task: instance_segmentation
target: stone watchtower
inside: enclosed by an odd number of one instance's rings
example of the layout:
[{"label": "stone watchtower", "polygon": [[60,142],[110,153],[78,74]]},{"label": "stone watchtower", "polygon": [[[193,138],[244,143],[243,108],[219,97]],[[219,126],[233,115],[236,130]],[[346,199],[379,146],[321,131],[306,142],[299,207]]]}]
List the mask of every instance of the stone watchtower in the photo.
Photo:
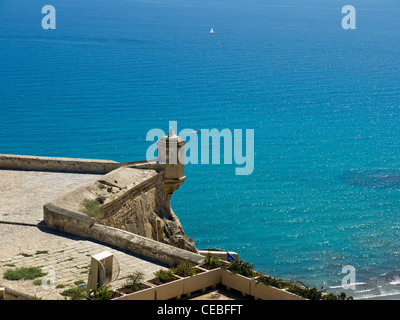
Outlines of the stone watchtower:
[{"label": "stone watchtower", "polygon": [[157,142],[158,148],[158,156],[157,160],[158,164],[165,165],[164,176],[164,188],[170,199],[173,192],[179,188],[179,186],[183,184],[186,178],[184,172],[184,164],[185,150],[184,146],[186,143],[179,137],[174,133],[172,127],[168,134],[162,138]]}]

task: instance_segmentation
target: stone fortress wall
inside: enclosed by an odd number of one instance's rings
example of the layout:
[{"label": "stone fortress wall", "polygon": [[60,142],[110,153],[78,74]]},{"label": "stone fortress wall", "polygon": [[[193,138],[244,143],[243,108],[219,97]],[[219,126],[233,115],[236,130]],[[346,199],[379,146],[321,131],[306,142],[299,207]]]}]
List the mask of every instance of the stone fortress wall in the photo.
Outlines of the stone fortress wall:
[{"label": "stone fortress wall", "polygon": [[[105,174],[100,179],[75,190],[43,206],[43,222],[49,227],[63,232],[96,240],[131,252],[144,257],[167,264],[172,265],[180,260],[187,260],[198,265],[202,261],[203,257],[196,248],[193,241],[185,235],[179,220],[170,207],[170,200],[173,193],[185,181],[184,170],[184,165],[180,163],[169,163],[169,157],[152,161],[140,161],[125,163],[103,160],[59,158],[7,155],[0,155],[0,168],[12,170],[51,171],[83,173],[96,173]],[[159,155],[171,155],[168,147],[175,144],[178,148],[171,150],[177,154],[184,151],[184,142],[172,132],[159,141]],[[82,213],[81,206],[85,199],[99,201],[102,218],[92,217]]]}]

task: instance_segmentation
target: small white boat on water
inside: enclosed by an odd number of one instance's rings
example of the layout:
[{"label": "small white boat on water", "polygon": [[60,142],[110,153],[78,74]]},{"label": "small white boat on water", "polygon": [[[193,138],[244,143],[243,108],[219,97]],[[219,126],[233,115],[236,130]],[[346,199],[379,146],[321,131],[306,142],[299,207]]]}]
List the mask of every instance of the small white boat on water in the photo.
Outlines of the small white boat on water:
[{"label": "small white boat on water", "polygon": [[210,30],[210,33],[211,35],[214,34],[214,31],[212,27]]}]

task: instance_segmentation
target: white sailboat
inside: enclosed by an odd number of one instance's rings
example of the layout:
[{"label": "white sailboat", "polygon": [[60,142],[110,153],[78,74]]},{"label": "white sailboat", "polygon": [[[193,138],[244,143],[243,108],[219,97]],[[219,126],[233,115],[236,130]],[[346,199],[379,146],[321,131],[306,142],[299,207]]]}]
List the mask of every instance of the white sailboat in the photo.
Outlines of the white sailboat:
[{"label": "white sailboat", "polygon": [[210,33],[211,35],[214,34],[214,31],[212,27],[210,30]]}]

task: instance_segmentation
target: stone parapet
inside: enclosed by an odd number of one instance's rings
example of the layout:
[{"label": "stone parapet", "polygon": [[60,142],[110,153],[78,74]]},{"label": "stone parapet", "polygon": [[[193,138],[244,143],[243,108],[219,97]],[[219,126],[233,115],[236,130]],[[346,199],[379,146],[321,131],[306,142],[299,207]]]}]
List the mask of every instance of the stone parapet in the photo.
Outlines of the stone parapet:
[{"label": "stone parapet", "polygon": [[62,208],[50,203],[44,206],[44,220],[49,227],[55,229],[71,234],[91,239],[120,248],[146,258],[169,265],[173,265],[183,259],[195,264],[199,264],[203,261],[204,256],[163,243],[120,229],[96,223],[94,218],[88,217],[83,214]]},{"label": "stone parapet", "polygon": [[36,171],[65,172],[81,173],[104,174],[116,169],[124,164],[109,160],[81,159],[75,158],[40,157],[36,156],[12,155],[4,154],[0,154],[0,168],[3,169],[15,170]]}]

